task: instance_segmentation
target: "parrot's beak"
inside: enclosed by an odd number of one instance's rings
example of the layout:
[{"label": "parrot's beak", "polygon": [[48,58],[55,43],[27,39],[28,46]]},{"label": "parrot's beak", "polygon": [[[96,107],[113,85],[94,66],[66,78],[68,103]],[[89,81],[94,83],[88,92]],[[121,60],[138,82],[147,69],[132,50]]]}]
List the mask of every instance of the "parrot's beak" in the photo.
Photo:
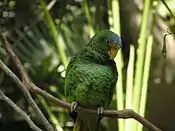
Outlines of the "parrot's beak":
[{"label": "parrot's beak", "polygon": [[111,44],[108,49],[108,54],[110,58],[110,60],[114,59],[115,58],[117,54],[119,49],[121,48],[121,44]]}]

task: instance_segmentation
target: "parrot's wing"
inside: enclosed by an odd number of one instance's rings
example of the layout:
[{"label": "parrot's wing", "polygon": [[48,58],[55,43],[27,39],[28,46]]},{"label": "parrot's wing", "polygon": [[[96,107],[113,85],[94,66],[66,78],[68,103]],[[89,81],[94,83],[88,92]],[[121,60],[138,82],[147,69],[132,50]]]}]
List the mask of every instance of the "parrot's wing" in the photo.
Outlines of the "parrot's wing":
[{"label": "parrot's wing", "polygon": [[72,64],[70,61],[70,66],[68,66],[68,69],[66,73],[65,86],[65,90],[67,101],[70,102],[76,101],[77,102],[81,105],[86,107],[98,109],[96,108],[100,106],[107,107],[108,107],[109,104],[112,98],[112,97],[117,79],[118,74],[115,71],[111,66],[102,65],[93,63],[87,64],[89,63],[74,62],[74,60],[72,60]]}]

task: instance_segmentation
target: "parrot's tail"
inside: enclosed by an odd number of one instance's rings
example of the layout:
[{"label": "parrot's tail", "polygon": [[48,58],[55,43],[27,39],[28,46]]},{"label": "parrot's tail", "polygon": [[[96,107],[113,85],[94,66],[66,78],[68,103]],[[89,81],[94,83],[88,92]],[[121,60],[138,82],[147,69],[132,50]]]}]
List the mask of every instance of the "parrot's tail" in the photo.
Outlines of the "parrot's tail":
[{"label": "parrot's tail", "polygon": [[77,117],[73,130],[74,131],[80,131],[81,121],[79,117]]},{"label": "parrot's tail", "polygon": [[99,126],[101,118],[97,117],[98,116],[93,116],[84,114],[84,117],[83,114],[80,113],[77,118],[75,122],[75,124],[73,130],[74,131],[99,131]]}]

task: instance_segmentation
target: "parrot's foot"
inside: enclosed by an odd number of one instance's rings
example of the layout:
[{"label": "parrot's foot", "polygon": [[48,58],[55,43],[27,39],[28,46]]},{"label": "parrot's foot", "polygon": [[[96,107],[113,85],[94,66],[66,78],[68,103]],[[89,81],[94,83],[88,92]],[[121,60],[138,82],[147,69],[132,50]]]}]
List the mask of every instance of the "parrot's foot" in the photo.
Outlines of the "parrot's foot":
[{"label": "parrot's foot", "polygon": [[78,103],[76,102],[72,102],[71,105],[71,109],[69,113],[69,114],[73,120],[75,123],[77,118],[77,114],[76,110],[77,112]]},{"label": "parrot's foot", "polygon": [[72,102],[71,105],[71,113],[77,112],[78,103],[76,102]]},{"label": "parrot's foot", "polygon": [[103,107],[99,107],[97,110],[98,119],[96,125],[95,131],[99,131],[99,128],[100,122],[103,116],[104,110],[104,108]]},{"label": "parrot's foot", "polygon": [[102,117],[104,112],[104,108],[103,107],[99,107],[97,110],[97,115],[100,117]]}]

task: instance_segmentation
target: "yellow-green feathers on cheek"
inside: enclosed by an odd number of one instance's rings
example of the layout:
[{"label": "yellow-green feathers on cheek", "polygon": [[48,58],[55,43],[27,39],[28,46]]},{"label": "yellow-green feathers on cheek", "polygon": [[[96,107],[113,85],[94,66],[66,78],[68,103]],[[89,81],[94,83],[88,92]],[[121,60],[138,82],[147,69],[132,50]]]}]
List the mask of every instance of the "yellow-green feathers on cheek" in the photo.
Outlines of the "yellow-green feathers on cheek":
[{"label": "yellow-green feathers on cheek", "polygon": [[109,46],[108,50],[107,54],[108,52],[109,58],[110,60],[114,59],[116,56],[118,52],[118,51],[121,47],[122,46],[118,45],[113,44]]}]

